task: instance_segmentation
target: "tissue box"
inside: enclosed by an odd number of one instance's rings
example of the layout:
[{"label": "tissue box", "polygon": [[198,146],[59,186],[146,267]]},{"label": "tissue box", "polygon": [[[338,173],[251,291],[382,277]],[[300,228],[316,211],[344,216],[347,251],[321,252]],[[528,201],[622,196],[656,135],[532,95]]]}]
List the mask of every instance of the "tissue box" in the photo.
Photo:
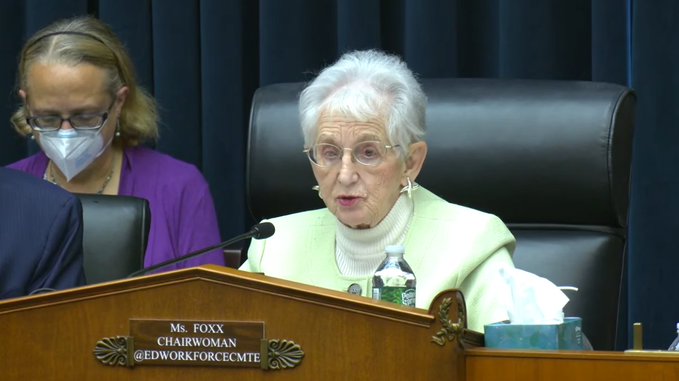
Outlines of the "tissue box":
[{"label": "tissue box", "polygon": [[490,348],[511,349],[542,349],[565,350],[579,350],[583,349],[583,340],[581,328],[581,318],[577,317],[565,317],[562,324],[520,324],[498,323],[485,325],[485,346]]}]

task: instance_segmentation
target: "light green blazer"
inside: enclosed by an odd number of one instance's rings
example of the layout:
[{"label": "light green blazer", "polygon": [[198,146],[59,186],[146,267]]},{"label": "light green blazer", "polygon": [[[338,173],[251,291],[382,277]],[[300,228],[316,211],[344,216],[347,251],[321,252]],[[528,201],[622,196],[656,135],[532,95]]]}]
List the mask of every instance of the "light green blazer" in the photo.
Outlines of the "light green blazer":
[{"label": "light green blazer", "polygon": [[[505,285],[500,268],[513,268],[511,256],[515,246],[515,239],[500,219],[492,215],[447,202],[421,187],[413,193],[414,209],[413,219],[405,241],[405,258],[412,268],[416,276],[416,307],[428,309],[433,298],[442,290],[456,288],[463,292],[468,310],[468,328],[481,332],[486,324],[508,319],[506,310]],[[263,273],[270,276],[345,292],[352,283],[360,285],[363,296],[371,296],[370,277],[353,277],[341,275],[336,264],[335,248],[336,218],[325,208],[270,219],[276,230],[273,236],[265,240],[252,240],[248,253],[248,260],[241,266],[241,270]]]}]

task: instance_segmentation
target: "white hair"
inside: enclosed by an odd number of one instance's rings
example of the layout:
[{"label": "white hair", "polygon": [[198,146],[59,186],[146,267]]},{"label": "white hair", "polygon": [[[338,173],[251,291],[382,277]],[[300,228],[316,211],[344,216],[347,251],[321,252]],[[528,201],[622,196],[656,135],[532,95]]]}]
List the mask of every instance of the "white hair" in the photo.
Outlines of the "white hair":
[{"label": "white hair", "polygon": [[387,134],[392,145],[399,145],[403,155],[411,143],[423,140],[425,133],[425,116],[427,99],[420,85],[412,72],[400,58],[375,50],[347,52],[334,64],[322,70],[318,76],[302,91],[299,101],[299,114],[306,147],[313,145],[316,137],[319,118],[324,111],[363,121],[376,118],[385,118]]}]

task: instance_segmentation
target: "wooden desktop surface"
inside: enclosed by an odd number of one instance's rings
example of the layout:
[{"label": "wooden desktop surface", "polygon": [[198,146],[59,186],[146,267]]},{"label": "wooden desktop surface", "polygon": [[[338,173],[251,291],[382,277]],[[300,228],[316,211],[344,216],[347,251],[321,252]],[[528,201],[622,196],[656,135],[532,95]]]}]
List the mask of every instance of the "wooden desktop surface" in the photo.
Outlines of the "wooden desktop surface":
[{"label": "wooden desktop surface", "polygon": [[465,351],[466,381],[493,380],[514,380],[518,381],[541,380],[559,381],[618,380],[647,380],[651,381],[670,380],[679,380],[679,354],[655,353],[657,352],[634,353],[599,351],[539,351],[495,350],[487,348],[476,348]]}]

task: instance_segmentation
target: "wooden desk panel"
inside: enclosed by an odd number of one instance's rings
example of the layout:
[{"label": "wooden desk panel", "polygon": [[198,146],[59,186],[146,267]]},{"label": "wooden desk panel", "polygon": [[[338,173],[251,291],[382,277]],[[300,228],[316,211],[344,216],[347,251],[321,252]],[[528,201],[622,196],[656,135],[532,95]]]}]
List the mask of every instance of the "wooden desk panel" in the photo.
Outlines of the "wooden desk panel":
[{"label": "wooden desk panel", "polygon": [[679,380],[679,355],[658,354],[651,352],[642,354],[634,353],[595,351],[591,352],[563,351],[529,351],[495,350],[484,348],[477,348],[465,351],[466,371],[466,380],[470,381],[491,380],[514,380],[518,381],[545,380],[555,381],[622,380],[642,381]]},{"label": "wooden desk panel", "polygon": [[[21,298],[0,301],[0,381],[74,380],[121,381],[127,380],[200,381],[219,380],[268,381],[331,380],[464,380],[462,349],[455,341],[442,346],[435,344],[431,338],[441,329],[438,314],[334,291],[216,266],[205,266]],[[293,340],[305,353],[300,365],[290,369],[264,371],[259,369],[167,365],[163,366],[143,365],[132,368],[105,365],[96,360],[93,350],[99,339],[129,334],[130,319],[254,322],[264,322],[267,339]],[[461,301],[461,293],[451,291],[439,297],[449,296],[456,301]],[[457,322],[458,304],[453,304],[449,318]]]}]

